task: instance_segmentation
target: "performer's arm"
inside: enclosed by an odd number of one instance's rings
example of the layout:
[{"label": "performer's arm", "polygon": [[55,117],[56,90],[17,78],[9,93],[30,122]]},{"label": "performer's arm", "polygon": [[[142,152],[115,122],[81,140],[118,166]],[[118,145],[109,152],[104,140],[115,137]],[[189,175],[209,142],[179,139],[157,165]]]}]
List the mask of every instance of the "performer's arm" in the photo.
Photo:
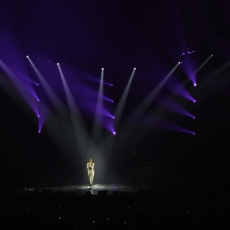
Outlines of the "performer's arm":
[{"label": "performer's arm", "polygon": [[92,169],[92,164],[87,164],[87,169],[90,170]]}]

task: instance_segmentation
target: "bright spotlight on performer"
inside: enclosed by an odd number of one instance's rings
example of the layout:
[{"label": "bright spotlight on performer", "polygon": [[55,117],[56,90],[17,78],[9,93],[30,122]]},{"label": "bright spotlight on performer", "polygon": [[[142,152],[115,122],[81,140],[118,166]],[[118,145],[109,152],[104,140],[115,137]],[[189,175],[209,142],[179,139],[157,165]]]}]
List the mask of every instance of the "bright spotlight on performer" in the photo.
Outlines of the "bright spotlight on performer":
[{"label": "bright spotlight on performer", "polygon": [[88,163],[87,164],[88,175],[90,184],[90,188],[92,188],[93,184],[94,172],[94,164],[91,158],[90,158]]}]

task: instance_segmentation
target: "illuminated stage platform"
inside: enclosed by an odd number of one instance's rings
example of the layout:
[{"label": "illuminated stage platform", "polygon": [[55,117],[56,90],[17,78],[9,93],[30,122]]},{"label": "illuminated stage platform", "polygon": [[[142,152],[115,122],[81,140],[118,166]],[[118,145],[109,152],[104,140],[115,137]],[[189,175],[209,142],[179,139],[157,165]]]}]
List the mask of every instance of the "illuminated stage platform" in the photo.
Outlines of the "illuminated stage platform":
[{"label": "illuminated stage platform", "polygon": [[44,187],[36,188],[38,187],[26,188],[25,191],[28,192],[33,192],[46,193],[50,193],[52,194],[60,192],[64,194],[62,195],[83,195],[87,192],[91,192],[93,195],[97,195],[99,191],[106,191],[108,195],[110,195],[117,192],[120,193],[137,193],[140,188],[141,187],[132,187],[123,185],[113,184],[95,184],[92,189],[88,186],[90,185],[77,185],[58,187]]},{"label": "illuminated stage platform", "polygon": [[194,180],[193,181],[189,180],[156,182],[150,186],[144,185],[139,185],[105,184],[95,184],[91,190],[89,185],[85,184],[81,185],[76,185],[53,187],[32,187],[28,188],[20,189],[20,192],[30,194],[44,194],[75,195],[82,195],[86,194],[99,195],[105,194],[109,195],[116,194],[143,194],[141,193],[150,194],[163,194],[167,195],[174,192],[179,193],[185,193],[193,191],[194,192],[202,192],[202,191],[206,193],[211,191],[218,192],[222,190],[227,188],[230,183],[229,179],[215,180]]}]

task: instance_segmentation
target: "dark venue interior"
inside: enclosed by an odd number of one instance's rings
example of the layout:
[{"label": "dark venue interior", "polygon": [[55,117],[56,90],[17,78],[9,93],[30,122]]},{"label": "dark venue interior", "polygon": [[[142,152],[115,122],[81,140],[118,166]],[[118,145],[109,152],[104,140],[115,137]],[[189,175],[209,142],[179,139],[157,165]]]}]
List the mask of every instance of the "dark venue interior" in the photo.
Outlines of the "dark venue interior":
[{"label": "dark venue interior", "polygon": [[[113,229],[213,229],[229,229],[230,200],[229,195],[229,185],[230,73],[230,30],[229,1],[205,0],[172,1],[160,0],[109,1],[101,0],[78,1],[62,0],[29,0],[13,1],[0,1],[0,80],[1,124],[0,133],[1,155],[1,197],[3,201],[1,208],[4,229],[98,229],[103,227]],[[90,189],[87,165],[90,157],[95,164],[94,169],[93,187]]]}]

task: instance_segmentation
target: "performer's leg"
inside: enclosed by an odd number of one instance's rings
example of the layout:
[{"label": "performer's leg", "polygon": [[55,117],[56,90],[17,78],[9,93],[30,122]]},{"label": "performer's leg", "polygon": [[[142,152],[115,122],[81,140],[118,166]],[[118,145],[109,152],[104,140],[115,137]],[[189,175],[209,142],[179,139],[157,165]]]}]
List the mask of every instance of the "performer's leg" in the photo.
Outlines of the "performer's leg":
[{"label": "performer's leg", "polygon": [[89,185],[91,188],[91,180],[90,179],[91,177],[89,175]]},{"label": "performer's leg", "polygon": [[93,177],[90,177],[90,183],[92,186],[93,182]]},{"label": "performer's leg", "polygon": [[92,185],[93,183],[94,175],[94,171],[92,171],[91,179]]}]

